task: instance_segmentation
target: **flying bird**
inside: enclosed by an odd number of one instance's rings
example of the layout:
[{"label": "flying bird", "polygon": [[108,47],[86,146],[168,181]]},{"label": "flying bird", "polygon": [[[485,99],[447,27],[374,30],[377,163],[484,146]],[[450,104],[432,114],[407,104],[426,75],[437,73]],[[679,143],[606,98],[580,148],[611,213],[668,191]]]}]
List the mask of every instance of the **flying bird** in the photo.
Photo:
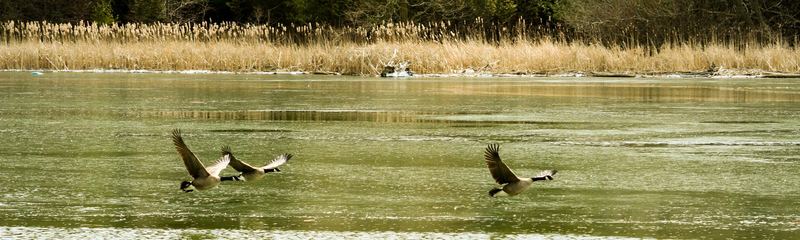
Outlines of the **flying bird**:
[{"label": "flying bird", "polygon": [[216,187],[222,181],[237,180],[237,177],[220,177],[219,175],[222,170],[227,167],[232,157],[230,154],[223,154],[223,156],[211,165],[206,168],[203,164],[188,147],[185,143],[178,128],[172,131],[172,140],[179,155],[180,155],[187,170],[193,179],[192,181],[185,181],[181,182],[180,189],[185,192],[191,192],[195,189],[200,190],[206,190]]},{"label": "flying bird", "polygon": [[[280,172],[279,166],[283,165],[291,159],[294,155],[286,153],[279,155],[265,165],[261,167],[255,167],[248,164],[234,157],[229,147],[225,147],[222,149],[223,155],[230,156],[230,166],[241,173],[240,176],[243,177],[245,181],[253,181],[258,180],[264,177],[267,173],[276,172]],[[240,180],[240,177],[237,177],[236,180]]]},{"label": "flying bird", "polygon": [[508,195],[506,196],[513,196],[522,193],[532,186],[533,182],[545,180],[553,180],[553,176],[556,174],[557,170],[546,170],[540,173],[538,176],[530,178],[520,178],[502,161],[499,155],[499,144],[489,144],[484,153],[485,161],[491,174],[497,183],[504,186],[500,187],[497,187],[489,191],[489,195],[493,197]]}]

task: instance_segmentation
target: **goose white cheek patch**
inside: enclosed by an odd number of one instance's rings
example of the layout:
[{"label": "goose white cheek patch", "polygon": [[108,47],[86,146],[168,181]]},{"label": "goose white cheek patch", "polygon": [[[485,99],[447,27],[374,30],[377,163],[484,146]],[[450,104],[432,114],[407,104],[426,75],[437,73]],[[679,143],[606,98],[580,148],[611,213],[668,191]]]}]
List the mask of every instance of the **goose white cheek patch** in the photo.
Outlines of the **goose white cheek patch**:
[{"label": "goose white cheek patch", "polygon": [[181,189],[181,190],[185,192],[196,191],[196,189],[193,185],[189,185],[188,187]]}]

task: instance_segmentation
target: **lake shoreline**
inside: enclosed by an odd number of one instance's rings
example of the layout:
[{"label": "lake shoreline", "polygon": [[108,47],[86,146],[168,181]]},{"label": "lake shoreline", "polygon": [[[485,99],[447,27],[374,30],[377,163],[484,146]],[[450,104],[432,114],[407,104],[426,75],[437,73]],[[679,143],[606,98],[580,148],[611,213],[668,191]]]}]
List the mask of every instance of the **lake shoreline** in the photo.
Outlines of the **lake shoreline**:
[{"label": "lake shoreline", "polygon": [[[437,73],[415,74],[409,77],[382,77],[388,79],[425,78],[454,78],[458,77],[481,78],[546,78],[550,77],[569,78],[582,78],[586,77],[597,78],[691,78],[710,78],[729,79],[752,78],[800,78],[800,73],[773,72],[758,70],[727,70],[688,72],[635,73],[623,72],[591,72],[575,71],[555,72],[551,73],[537,72],[530,73],[526,72],[503,73],[499,72],[477,72],[471,69],[454,71],[450,73]],[[347,74],[337,72],[317,71],[229,71],[203,70],[149,70],[141,69],[137,70],[119,69],[97,69],[75,70],[31,69],[0,69],[0,72],[30,72],[37,75],[54,72],[77,73],[120,73],[143,74],[221,74],[244,75],[319,75],[381,77],[379,75]]]}]

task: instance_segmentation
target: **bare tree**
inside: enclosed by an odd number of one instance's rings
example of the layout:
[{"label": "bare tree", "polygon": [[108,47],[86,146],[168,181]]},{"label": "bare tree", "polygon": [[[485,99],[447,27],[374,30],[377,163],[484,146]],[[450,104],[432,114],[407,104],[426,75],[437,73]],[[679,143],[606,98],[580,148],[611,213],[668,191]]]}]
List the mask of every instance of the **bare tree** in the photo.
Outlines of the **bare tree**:
[{"label": "bare tree", "polygon": [[166,0],[166,16],[168,21],[172,22],[181,23],[185,23],[198,22],[203,21],[205,17],[205,13],[210,9],[208,0]]},{"label": "bare tree", "polygon": [[576,0],[566,0],[560,12],[562,19],[579,33],[587,37],[611,43],[627,42],[637,44],[645,44],[657,47],[670,41],[723,41],[742,44],[752,40],[763,41],[772,41],[778,32],[791,36],[796,34],[800,25],[798,9],[800,5],[797,1],[774,0]]},{"label": "bare tree", "polygon": [[389,0],[385,1],[371,0],[365,0],[359,2],[355,7],[347,11],[345,15],[349,22],[355,23],[356,25],[369,26],[381,23],[387,21],[403,21],[408,20],[408,10],[409,4],[407,0]]}]

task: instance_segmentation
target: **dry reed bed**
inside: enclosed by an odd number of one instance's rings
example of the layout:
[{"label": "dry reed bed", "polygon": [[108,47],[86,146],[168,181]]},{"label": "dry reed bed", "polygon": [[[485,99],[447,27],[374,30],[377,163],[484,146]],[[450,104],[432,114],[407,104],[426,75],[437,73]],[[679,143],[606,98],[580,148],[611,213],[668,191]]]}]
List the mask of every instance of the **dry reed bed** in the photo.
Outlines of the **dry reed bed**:
[{"label": "dry reed bed", "polygon": [[[391,41],[412,42],[466,40],[484,41],[484,29],[473,24],[468,27],[457,27],[448,21],[428,24],[419,24],[411,22],[397,23],[387,23],[370,27],[350,27],[334,28],[330,26],[317,24],[296,25],[263,25],[228,23],[211,24],[206,22],[194,24],[180,24],[166,23],[140,24],[136,23],[107,25],[92,23],[78,23],[18,22],[10,21],[0,24],[0,40],[7,43],[33,40],[47,42],[76,42],[80,41],[97,42],[119,42],[124,43],[148,41],[171,41],[214,42],[227,41],[266,44],[331,43],[351,42],[360,43],[379,41]],[[538,31],[534,29],[527,29],[521,21],[522,26],[514,29],[501,28],[499,33],[502,37],[521,36]]]},{"label": "dry reed bed", "polygon": [[800,51],[781,42],[766,44],[749,44],[743,48],[728,44],[674,44],[661,46],[656,54],[642,46],[625,48],[575,42],[569,43],[551,38],[512,34],[529,31],[525,29],[509,29],[506,38],[515,40],[495,43],[482,38],[482,34],[449,31],[449,22],[431,25],[405,24],[386,24],[369,29],[355,28],[338,29],[311,25],[294,27],[290,32],[286,26],[271,27],[262,25],[210,24],[186,25],[161,24],[147,25],[118,25],[23,23],[8,22],[3,24],[0,49],[0,69],[47,69],[62,70],[111,69],[254,71],[324,71],[348,74],[377,74],[383,63],[390,61],[410,61],[412,70],[419,73],[447,73],[468,69],[497,73],[560,73],[573,71],[639,73],[662,72],[693,72],[704,71],[713,65],[744,71],[800,72]]}]

